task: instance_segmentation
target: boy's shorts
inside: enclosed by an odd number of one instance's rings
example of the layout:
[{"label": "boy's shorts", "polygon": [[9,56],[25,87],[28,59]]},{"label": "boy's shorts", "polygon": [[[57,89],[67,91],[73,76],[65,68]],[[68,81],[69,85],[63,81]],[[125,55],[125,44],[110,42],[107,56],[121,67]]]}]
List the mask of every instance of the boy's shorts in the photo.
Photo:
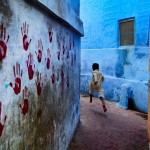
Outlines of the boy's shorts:
[{"label": "boy's shorts", "polygon": [[[100,97],[104,98],[104,90],[102,89],[98,91],[96,91],[98,94],[99,99]],[[93,94],[93,91],[89,89],[89,94]]]}]

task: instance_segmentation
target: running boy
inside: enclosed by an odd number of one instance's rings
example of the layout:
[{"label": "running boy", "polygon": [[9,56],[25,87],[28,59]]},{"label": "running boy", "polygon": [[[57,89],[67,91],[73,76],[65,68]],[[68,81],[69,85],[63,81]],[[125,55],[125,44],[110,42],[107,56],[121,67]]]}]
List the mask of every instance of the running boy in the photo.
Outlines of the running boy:
[{"label": "running boy", "polygon": [[96,91],[98,94],[99,99],[102,101],[103,109],[105,113],[107,110],[106,105],[105,107],[104,95],[104,91],[102,87],[102,83],[104,79],[103,75],[102,74],[99,69],[99,64],[95,63],[93,63],[92,68],[93,69],[92,76],[92,80],[89,87],[90,101],[90,103],[92,103],[93,91]]}]

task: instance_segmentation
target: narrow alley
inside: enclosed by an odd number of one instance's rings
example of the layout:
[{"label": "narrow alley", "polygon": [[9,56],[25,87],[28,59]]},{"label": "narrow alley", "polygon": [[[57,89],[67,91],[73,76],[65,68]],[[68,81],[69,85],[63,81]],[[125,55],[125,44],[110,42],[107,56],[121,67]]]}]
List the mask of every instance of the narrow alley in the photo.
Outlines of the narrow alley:
[{"label": "narrow alley", "polygon": [[[90,0],[0,0],[0,150],[100,150],[148,150],[150,138],[150,6],[150,0],[131,0],[127,2],[124,0],[117,1],[107,0],[102,1]],[[93,99],[93,103],[89,103],[89,98],[87,94],[91,91],[95,90],[99,92],[99,97],[103,97],[103,87],[106,100],[107,113],[103,112],[102,103],[96,98]],[[128,104],[131,99],[134,107],[137,111],[120,109],[115,103],[124,104]],[[98,74],[98,79],[94,74]],[[94,68],[92,64],[96,64]]]},{"label": "narrow alley", "polygon": [[74,138],[70,146],[70,150],[148,150],[147,128],[147,114],[145,114],[138,112],[130,110],[125,110],[118,107],[115,102],[110,102],[106,101],[108,112],[104,113],[100,102],[97,97],[93,99],[93,103],[89,103],[89,97],[81,96],[81,111],[80,122],[78,127]]}]

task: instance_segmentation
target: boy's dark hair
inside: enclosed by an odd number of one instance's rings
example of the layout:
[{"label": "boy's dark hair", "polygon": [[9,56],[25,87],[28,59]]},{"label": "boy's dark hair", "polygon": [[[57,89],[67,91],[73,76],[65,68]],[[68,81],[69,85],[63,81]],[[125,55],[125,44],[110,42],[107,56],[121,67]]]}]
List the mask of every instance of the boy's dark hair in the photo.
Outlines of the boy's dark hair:
[{"label": "boy's dark hair", "polygon": [[93,63],[92,68],[94,70],[99,69],[99,64],[97,63]]}]

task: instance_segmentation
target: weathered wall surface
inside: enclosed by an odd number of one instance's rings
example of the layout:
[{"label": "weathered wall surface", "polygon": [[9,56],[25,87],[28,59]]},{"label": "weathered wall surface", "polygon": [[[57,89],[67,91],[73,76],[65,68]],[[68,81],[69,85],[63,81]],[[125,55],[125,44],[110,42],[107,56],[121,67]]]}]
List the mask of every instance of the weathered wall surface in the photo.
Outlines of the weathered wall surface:
[{"label": "weathered wall surface", "polygon": [[80,111],[79,93],[80,53],[80,36],[70,28],[70,29],[61,21],[61,23],[55,20],[54,16],[53,19],[50,14],[39,7],[32,7],[36,4],[35,0],[31,6],[29,2],[21,0],[1,0],[0,5],[0,80],[0,150],[22,150],[26,149],[31,150],[35,149],[44,150],[65,150],[70,142],[79,121]]},{"label": "weathered wall surface", "polygon": [[[85,36],[82,38],[81,43],[82,50],[81,51],[81,93],[88,93],[88,85],[91,79],[92,63],[96,62],[100,64],[100,68],[106,78],[103,84],[105,91],[105,95],[106,99],[117,102],[120,101],[121,89],[121,85],[128,83],[130,84],[132,91],[131,98],[133,99],[134,105],[139,111],[147,112],[148,106],[148,57],[148,31],[149,25],[150,7],[149,9],[150,2],[147,0],[146,1],[132,0],[128,3],[124,0],[118,1],[105,1],[100,3],[97,1],[88,0],[85,5],[84,0],[81,0],[81,17],[84,22]],[[129,18],[131,17],[135,17],[135,45],[123,47],[119,47],[119,20]]]}]

